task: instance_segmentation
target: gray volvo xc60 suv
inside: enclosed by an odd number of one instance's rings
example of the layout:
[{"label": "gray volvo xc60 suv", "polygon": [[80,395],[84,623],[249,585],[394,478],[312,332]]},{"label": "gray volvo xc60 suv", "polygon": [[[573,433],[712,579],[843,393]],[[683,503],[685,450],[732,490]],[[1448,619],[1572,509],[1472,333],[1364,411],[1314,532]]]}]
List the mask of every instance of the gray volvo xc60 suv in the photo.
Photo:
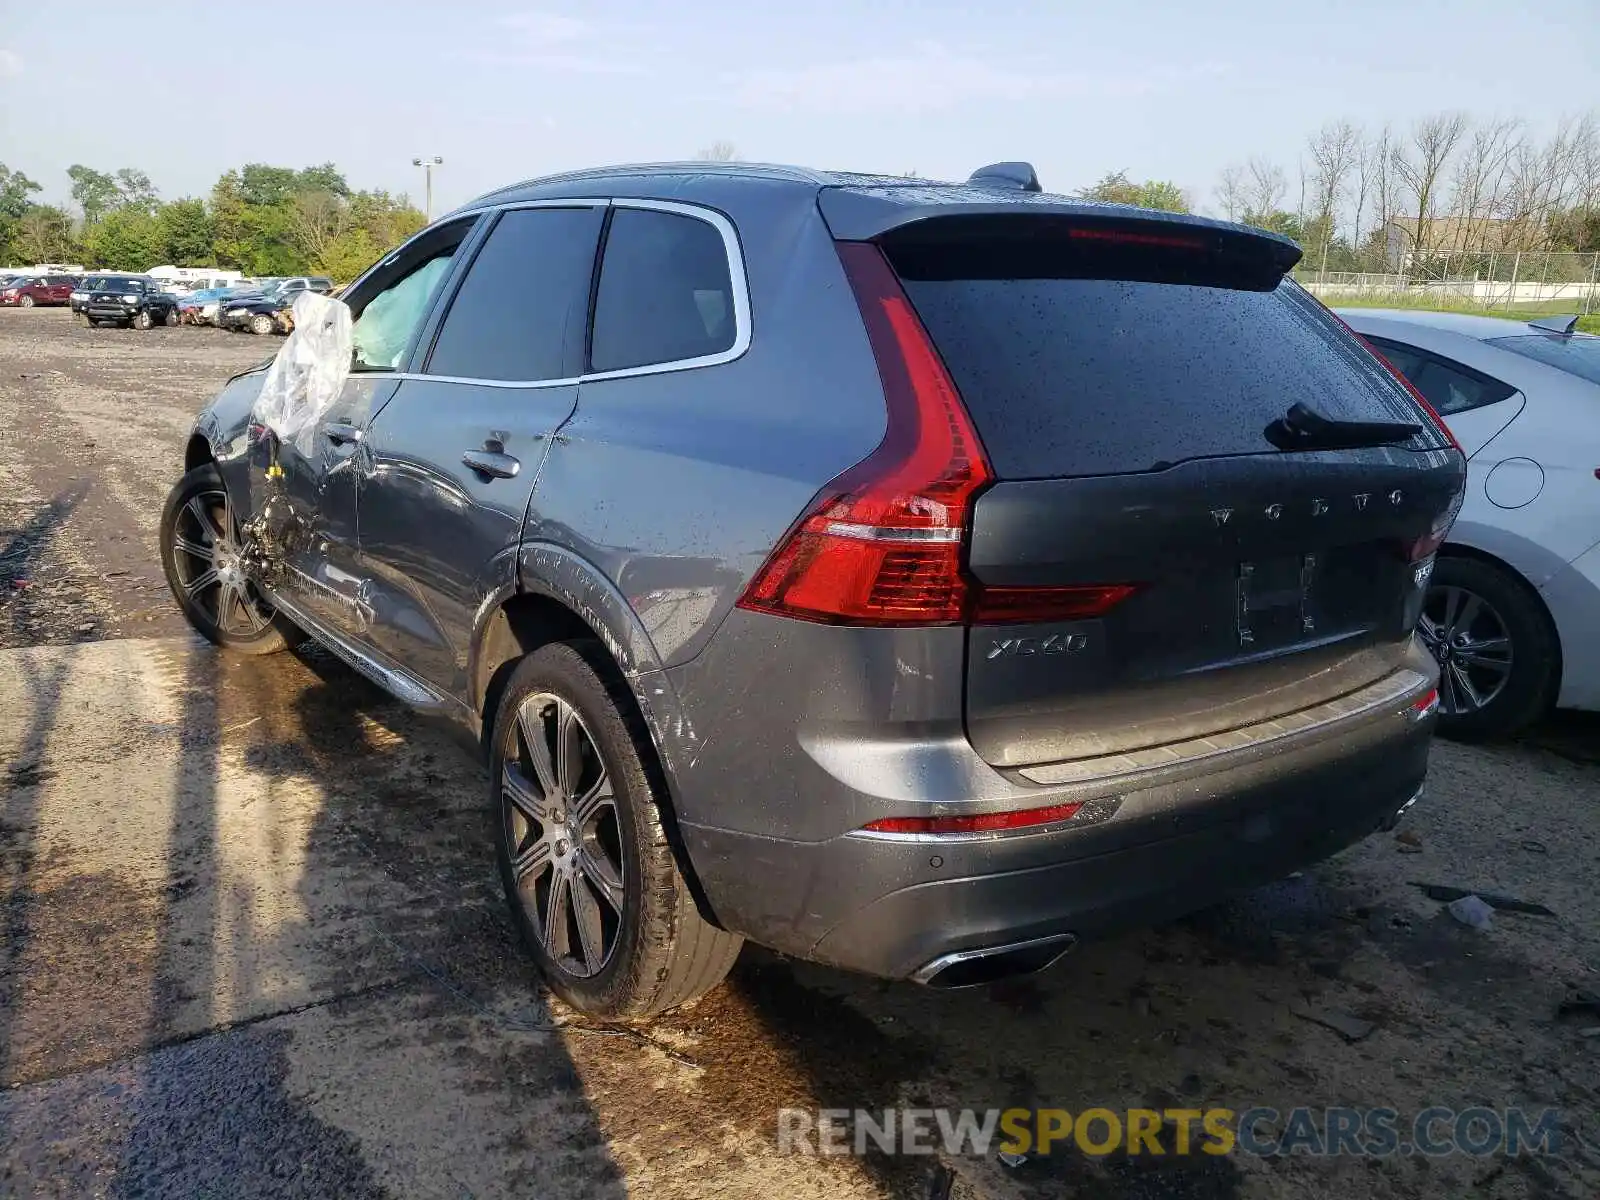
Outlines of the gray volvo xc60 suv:
[{"label": "gray volvo xc60 suv", "polygon": [[1027,164],[996,164],[958,185],[749,165],[695,163],[579,172],[506,188],[435,222],[347,289],[356,346],[344,391],[306,438],[283,442],[251,414],[263,372],[235,377],[200,417],[162,523],[162,554],[176,599],[201,633],[240,652],[272,652],[309,635],[404,701],[456,717],[481,738],[491,774],[500,870],[520,932],[557,992],[585,1011],[641,1015],[684,1002],[720,981],[746,937],[792,955],[948,987],[1045,966],[1082,936],[1174,915],[1326,855],[1390,822],[1422,789],[1436,697],[1434,664],[1412,637],[1434,553],[1460,504],[1464,459],[1430,409],[1286,274],[1299,249],[1256,229],[1042,194]]}]

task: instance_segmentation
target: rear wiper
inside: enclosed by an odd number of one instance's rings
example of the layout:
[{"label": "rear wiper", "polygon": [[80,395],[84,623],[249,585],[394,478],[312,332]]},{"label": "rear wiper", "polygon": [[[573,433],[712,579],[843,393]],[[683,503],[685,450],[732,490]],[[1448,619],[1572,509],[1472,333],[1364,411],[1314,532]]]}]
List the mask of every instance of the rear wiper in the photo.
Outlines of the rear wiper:
[{"label": "rear wiper", "polygon": [[1269,424],[1264,431],[1266,439],[1281,450],[1326,450],[1371,447],[1403,442],[1422,432],[1422,426],[1418,423],[1378,421],[1356,421],[1330,418],[1297,401],[1285,415]]}]

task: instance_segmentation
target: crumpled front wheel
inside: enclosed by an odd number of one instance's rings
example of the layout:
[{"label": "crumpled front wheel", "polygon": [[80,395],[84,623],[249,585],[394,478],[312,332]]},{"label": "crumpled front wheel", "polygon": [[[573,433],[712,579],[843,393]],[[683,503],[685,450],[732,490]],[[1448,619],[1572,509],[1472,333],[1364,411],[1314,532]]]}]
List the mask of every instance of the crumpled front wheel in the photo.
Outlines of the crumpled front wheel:
[{"label": "crumpled front wheel", "polygon": [[246,654],[267,654],[286,649],[304,639],[302,632],[274,610],[246,577],[240,559],[239,517],[230,503],[221,477],[214,465],[204,464],[187,473],[170,492],[160,526],[162,565],[174,597],[191,625],[211,642]]}]

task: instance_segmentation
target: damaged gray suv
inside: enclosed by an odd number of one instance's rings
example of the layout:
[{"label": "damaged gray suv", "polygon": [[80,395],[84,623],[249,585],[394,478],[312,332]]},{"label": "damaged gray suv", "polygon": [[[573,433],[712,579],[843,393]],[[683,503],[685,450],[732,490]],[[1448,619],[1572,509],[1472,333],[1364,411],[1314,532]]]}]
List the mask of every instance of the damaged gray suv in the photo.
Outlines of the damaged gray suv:
[{"label": "damaged gray suv", "polygon": [[1044,967],[1082,937],[1170,917],[1321,858],[1393,821],[1424,785],[1437,669],[1413,637],[1432,562],[1462,499],[1464,458],[1431,409],[1287,274],[1300,251],[1275,235],[1220,222],[1044,195],[1026,164],[997,164],[956,185],[749,165],[697,163],[581,172],[504,188],[434,223],[347,289],[355,349],[342,388],[305,437],[287,440],[252,415],[264,372],[236,377],[201,415],[162,523],[161,548],[174,595],[197,630],[224,647],[265,654],[310,636],[403,701],[456,718],[479,736],[489,765],[501,875],[520,934],[558,994],[590,1013],[643,1016],[688,1000],[721,981],[746,938],[789,954],[891,978],[958,987]]}]

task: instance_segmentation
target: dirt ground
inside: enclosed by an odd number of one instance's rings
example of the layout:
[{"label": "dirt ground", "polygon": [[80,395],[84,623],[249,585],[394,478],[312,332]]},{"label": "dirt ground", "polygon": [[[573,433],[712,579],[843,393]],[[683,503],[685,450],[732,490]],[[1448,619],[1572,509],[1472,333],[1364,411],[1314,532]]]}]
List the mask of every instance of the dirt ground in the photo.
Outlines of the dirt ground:
[{"label": "dirt ground", "polygon": [[[590,1022],[548,1001],[515,943],[493,879],[489,816],[481,768],[455,741],[316,652],[259,659],[221,656],[189,635],[164,590],[153,538],[195,412],[230,373],[267,356],[279,342],[200,329],[94,330],[43,309],[0,312],[0,1156],[0,1196],[776,1197],[1123,1197],[1216,1200],[1313,1196],[1543,1198],[1600,1196],[1600,1015],[1556,1019],[1563,996],[1600,989],[1600,721],[1562,714],[1521,742],[1484,747],[1438,744],[1427,794],[1396,835],[1377,835],[1321,867],[1170,926],[1082,947],[1043,978],[945,995],[863,979],[749,949],[727,984],[700,1002],[638,1029]],[[1251,1157],[1059,1153],[1008,1167],[994,1155],[818,1157],[778,1153],[779,1108],[1214,1107],[1559,1108],[1562,1146],[1554,1156]],[[1489,931],[1466,928],[1409,882],[1419,880],[1493,891],[1547,905],[1554,917],[1498,912]],[[1374,1027],[1353,1041],[1308,1016],[1358,1017]]]}]

